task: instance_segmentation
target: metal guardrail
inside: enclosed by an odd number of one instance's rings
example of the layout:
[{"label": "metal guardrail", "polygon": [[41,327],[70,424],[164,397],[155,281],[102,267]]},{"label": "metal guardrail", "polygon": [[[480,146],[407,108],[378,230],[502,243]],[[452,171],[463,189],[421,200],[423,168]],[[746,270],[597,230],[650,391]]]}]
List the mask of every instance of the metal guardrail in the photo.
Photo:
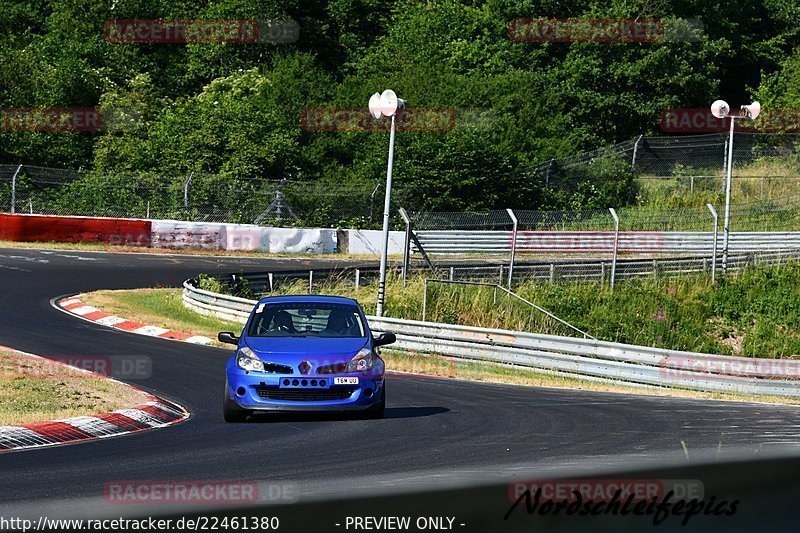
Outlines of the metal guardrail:
[{"label": "metal guardrail", "polygon": [[[332,281],[347,282],[357,286],[377,280],[379,270],[374,266],[347,269],[323,269],[243,273],[217,277],[224,282],[245,280],[253,294],[267,294],[279,286],[289,283],[303,282],[308,284],[309,292],[323,283]],[[555,283],[562,281],[583,281],[604,283],[609,280],[612,264],[611,258],[596,258],[592,259],[559,259],[517,261],[513,273],[513,281],[530,280],[540,280]],[[654,278],[697,273],[711,273],[714,261],[709,257],[690,256],[644,259],[616,259],[616,276],[618,280],[649,276]],[[437,268],[435,275],[452,280],[488,281],[502,285],[508,282],[509,264],[496,260],[471,263],[457,262]],[[790,250],[783,251],[730,255],[728,261],[728,270],[735,271],[754,264],[772,264],[800,260],[800,249]]]},{"label": "metal guardrail", "polygon": [[[615,231],[519,231],[515,233],[510,231],[417,230],[416,235],[423,250],[429,254],[453,255],[474,254],[488,254],[507,255],[512,253],[512,243],[516,244],[514,251],[518,254],[611,254],[614,249]],[[714,235],[712,231],[699,232],[620,231],[619,235],[618,254],[653,254],[712,255],[714,247]],[[737,254],[790,249],[800,249],[800,232],[730,232],[730,249]],[[412,253],[420,253],[420,247],[412,243]]]},{"label": "metal guardrail", "polygon": [[[516,366],[564,376],[649,386],[767,396],[800,397],[800,361],[748,358],[670,350],[587,339],[380,317],[368,317],[371,328],[377,332],[391,331],[397,335],[397,347],[407,350],[438,354],[459,359]],[[245,321],[256,301],[219,294],[196,288],[190,280],[184,283],[183,301],[186,306],[202,314],[240,322]]]}]

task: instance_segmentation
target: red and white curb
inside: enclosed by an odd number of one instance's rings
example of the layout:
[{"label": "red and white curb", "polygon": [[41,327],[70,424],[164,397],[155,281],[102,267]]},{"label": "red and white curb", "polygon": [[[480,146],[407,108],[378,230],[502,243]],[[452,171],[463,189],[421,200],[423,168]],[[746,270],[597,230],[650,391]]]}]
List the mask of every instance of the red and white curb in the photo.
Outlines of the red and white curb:
[{"label": "red and white curb", "polygon": [[[30,424],[19,426],[0,426],[0,453],[13,450],[42,447],[107,438],[145,430],[165,427],[183,421],[190,416],[188,411],[176,403],[145,393],[147,402],[135,407],[117,410],[112,412]],[[111,380],[136,390],[140,389],[105,376],[32,354],[10,348],[2,347],[16,353],[35,358],[48,360],[48,364],[57,364],[65,366],[71,371],[84,372],[93,376]]]},{"label": "red and white curb", "polygon": [[142,323],[115,316],[84,303],[77,296],[56,301],[56,305],[65,310],[86,320],[124,331],[150,336],[183,341],[196,344],[209,345],[213,343],[212,339],[197,335],[193,336],[185,333]]}]

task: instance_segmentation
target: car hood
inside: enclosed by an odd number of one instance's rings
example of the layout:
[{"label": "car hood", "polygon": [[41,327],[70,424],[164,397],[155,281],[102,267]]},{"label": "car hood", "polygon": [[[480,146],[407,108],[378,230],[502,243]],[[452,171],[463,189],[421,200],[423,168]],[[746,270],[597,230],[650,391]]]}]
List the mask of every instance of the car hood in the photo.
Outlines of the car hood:
[{"label": "car hood", "polygon": [[322,338],[250,337],[244,341],[260,358],[271,362],[291,364],[303,361],[326,363],[333,363],[349,360],[355,353],[368,344],[368,338]]}]

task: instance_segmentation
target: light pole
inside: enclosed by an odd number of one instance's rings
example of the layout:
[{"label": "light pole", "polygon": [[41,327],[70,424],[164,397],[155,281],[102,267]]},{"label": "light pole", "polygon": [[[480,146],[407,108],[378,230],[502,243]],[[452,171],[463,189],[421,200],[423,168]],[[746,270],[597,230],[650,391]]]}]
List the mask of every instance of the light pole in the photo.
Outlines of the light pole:
[{"label": "light pole", "polygon": [[390,212],[394,146],[396,123],[396,109],[405,107],[405,101],[398,98],[393,90],[387,89],[381,94],[377,93],[373,94],[369,101],[369,110],[373,117],[378,119],[382,116],[391,116],[391,123],[386,185],[383,220],[383,231],[382,248],[376,313],[379,317],[383,315],[385,296],[386,274],[388,253]]},{"label": "light pole", "polygon": [[726,199],[724,221],[724,236],[723,247],[722,268],[723,274],[727,274],[727,263],[729,243],[729,224],[732,181],[733,140],[734,136],[735,120],[749,118],[755,120],[760,113],[761,106],[757,101],[748,106],[742,106],[740,112],[739,116],[731,115],[729,106],[724,100],[717,100],[712,104],[711,109],[712,114],[718,118],[730,118],[731,121],[728,145],[727,164]]}]

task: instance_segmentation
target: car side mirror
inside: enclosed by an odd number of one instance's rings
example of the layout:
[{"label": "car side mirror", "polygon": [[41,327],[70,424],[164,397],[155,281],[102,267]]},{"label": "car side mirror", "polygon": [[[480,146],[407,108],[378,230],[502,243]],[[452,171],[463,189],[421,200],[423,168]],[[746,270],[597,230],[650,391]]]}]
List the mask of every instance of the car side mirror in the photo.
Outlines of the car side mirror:
[{"label": "car side mirror", "polygon": [[220,332],[218,335],[218,340],[223,343],[238,345],[239,338],[232,332]]},{"label": "car side mirror", "polygon": [[374,346],[376,347],[388,345],[396,342],[396,335],[393,333],[383,333],[378,337],[374,339]]}]

